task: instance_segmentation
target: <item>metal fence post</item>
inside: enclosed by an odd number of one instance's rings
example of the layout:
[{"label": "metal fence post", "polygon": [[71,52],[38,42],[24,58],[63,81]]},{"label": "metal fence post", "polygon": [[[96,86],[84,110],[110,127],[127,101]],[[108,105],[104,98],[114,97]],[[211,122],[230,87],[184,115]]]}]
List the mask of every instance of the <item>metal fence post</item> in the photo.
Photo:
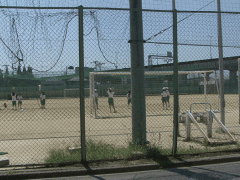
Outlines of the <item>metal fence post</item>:
[{"label": "metal fence post", "polygon": [[173,134],[173,144],[172,155],[175,156],[177,151],[177,137],[179,133],[178,120],[179,107],[178,92],[178,51],[177,46],[178,48],[177,35],[177,10],[175,9],[173,9],[173,56],[174,60],[173,65],[173,84],[174,102],[174,110],[173,119],[174,123]]},{"label": "metal fence post", "polygon": [[146,113],[145,102],[144,69],[144,60],[143,39],[143,35],[142,12],[142,0],[129,0],[130,6],[130,39],[129,41],[131,49],[131,69],[132,91],[132,137],[133,143],[139,144],[143,145],[146,144]]},{"label": "metal fence post", "polygon": [[220,103],[221,123],[222,122],[225,126],[225,106],[224,89],[224,82],[223,65],[223,53],[222,36],[222,31],[221,14],[221,7],[220,0],[217,1],[218,19],[218,41],[219,59],[219,83]]},{"label": "metal fence post", "polygon": [[239,103],[239,125],[240,123],[240,58],[238,58],[238,89]]},{"label": "metal fence post", "polygon": [[83,36],[83,6],[79,6],[78,10],[79,22],[79,81],[80,101],[80,122],[81,140],[81,161],[82,163],[86,162],[86,150],[85,131],[85,113],[84,94],[84,52],[83,43],[84,45]]}]

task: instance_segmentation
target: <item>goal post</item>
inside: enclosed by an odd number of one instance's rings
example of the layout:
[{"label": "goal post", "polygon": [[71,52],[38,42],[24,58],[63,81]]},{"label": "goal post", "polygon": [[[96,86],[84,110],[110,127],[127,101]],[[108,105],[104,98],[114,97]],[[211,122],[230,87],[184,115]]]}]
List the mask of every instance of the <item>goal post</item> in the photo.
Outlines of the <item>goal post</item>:
[{"label": "goal post", "polygon": [[[90,72],[89,77],[89,97],[90,103],[91,115],[96,118],[124,117],[131,117],[131,107],[128,107],[126,94],[130,90],[131,92],[131,72],[118,72]],[[186,111],[189,107],[189,103],[183,101],[188,101],[209,103],[213,102],[212,98],[218,98],[218,95],[213,91],[208,88],[208,75],[215,71],[210,70],[208,71],[178,71],[179,77],[183,77],[180,85],[181,87],[179,92],[182,96],[180,100],[181,104],[180,110]],[[160,96],[162,92],[162,87],[169,87],[170,92],[172,97],[173,87],[173,71],[145,71],[145,81],[146,103],[146,111],[147,116],[163,115],[172,114],[172,110],[163,112],[161,109],[162,105]],[[115,107],[118,113],[110,113],[108,104],[107,99],[107,88],[111,87],[114,88],[114,99]],[[96,88],[99,96],[98,105],[98,109],[96,108],[94,92]],[[192,74],[201,74],[195,80],[188,76]],[[194,97],[189,97],[195,95],[198,94],[199,99],[194,100]],[[212,82],[211,86],[217,85]],[[173,104],[171,102],[171,107]],[[173,97],[170,99],[173,100]],[[213,95],[209,95],[212,93]]]}]

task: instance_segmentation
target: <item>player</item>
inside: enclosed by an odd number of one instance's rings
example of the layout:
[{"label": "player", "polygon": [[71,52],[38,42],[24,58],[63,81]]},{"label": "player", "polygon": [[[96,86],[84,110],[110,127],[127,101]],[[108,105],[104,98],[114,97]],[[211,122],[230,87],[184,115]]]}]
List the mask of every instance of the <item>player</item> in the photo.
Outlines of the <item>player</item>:
[{"label": "player", "polygon": [[12,102],[13,110],[17,110],[16,107],[16,99],[17,101],[16,97],[16,93],[14,92],[11,93],[12,98]]},{"label": "player", "polygon": [[45,98],[46,100],[45,92],[42,92],[40,96],[41,106],[40,107],[41,109],[45,109]]},{"label": "player", "polygon": [[18,109],[22,109],[22,94],[20,92],[17,97],[18,103]]},{"label": "player", "polygon": [[169,99],[170,101],[170,93],[168,87],[166,87],[167,99],[166,98],[167,104],[167,105],[170,109],[170,104]]},{"label": "player", "polygon": [[166,87],[163,87],[163,91],[161,95],[162,95],[162,100],[163,108],[163,110],[165,105],[167,110],[167,97],[168,95],[166,91]]},{"label": "player", "polygon": [[94,91],[95,104],[97,109],[98,109],[98,93],[96,88]]},{"label": "player", "polygon": [[115,114],[116,112],[114,104],[114,100],[113,95],[114,97],[114,91],[113,93],[112,88],[108,88],[107,90],[108,96],[108,100],[110,111],[111,113],[111,107],[113,107],[114,111]]},{"label": "player", "polygon": [[132,97],[130,89],[127,94],[128,104],[128,108],[131,102]]}]

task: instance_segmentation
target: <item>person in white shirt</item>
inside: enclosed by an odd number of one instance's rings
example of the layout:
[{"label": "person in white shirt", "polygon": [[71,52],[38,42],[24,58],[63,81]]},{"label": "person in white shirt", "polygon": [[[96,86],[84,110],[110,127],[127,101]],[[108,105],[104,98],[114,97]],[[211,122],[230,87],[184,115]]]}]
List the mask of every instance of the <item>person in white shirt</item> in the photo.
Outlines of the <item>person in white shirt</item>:
[{"label": "person in white shirt", "polygon": [[16,110],[16,102],[17,98],[16,97],[16,93],[14,92],[11,93],[12,98],[12,102],[13,110]]},{"label": "person in white shirt", "polygon": [[40,107],[41,109],[45,109],[45,98],[46,100],[45,92],[42,92],[40,96],[41,106]]},{"label": "person in white shirt", "polygon": [[22,96],[20,92],[17,97],[18,103],[18,108],[21,109],[22,107]]},{"label": "person in white shirt", "polygon": [[111,113],[111,108],[112,106],[114,110],[114,114],[116,112],[114,104],[114,100],[113,95],[114,97],[114,91],[113,93],[112,88],[108,88],[107,90],[108,96],[108,100],[110,111]]},{"label": "person in white shirt", "polygon": [[165,91],[167,90],[165,86],[163,89],[162,95],[161,93],[162,97],[163,110],[165,105],[166,106],[166,110],[168,105],[167,103],[169,102],[169,100],[170,95],[169,91]]}]

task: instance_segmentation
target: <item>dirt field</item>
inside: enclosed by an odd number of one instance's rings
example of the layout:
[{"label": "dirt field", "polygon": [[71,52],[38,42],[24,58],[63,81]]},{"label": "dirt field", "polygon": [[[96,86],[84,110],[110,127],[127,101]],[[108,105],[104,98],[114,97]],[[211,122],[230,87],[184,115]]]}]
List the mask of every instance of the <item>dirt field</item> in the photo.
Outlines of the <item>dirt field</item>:
[{"label": "dirt field", "polygon": [[[8,156],[11,164],[20,164],[43,163],[46,156],[49,150],[55,148],[64,148],[74,146],[80,143],[80,103],[78,98],[60,98],[58,99],[46,99],[46,109],[40,109],[38,100],[23,100],[23,111],[17,110],[12,110],[11,101],[2,101],[0,104],[7,103],[8,108],[1,107],[0,114],[0,122],[1,132],[0,143],[1,151],[9,152]],[[93,118],[94,112],[92,115],[88,97],[85,102],[86,128],[86,138],[97,141],[102,141],[120,146],[126,146],[131,140],[132,127],[131,108],[127,106],[127,97],[115,97],[115,104],[117,113],[110,113],[107,101],[107,98],[101,97],[99,100],[99,108],[96,112],[98,118]],[[147,140],[151,143],[165,148],[172,149],[173,116],[173,97],[170,98],[171,109],[163,110],[160,96],[146,96],[147,130]],[[225,95],[226,103],[226,125],[238,142],[240,140],[239,123],[238,95]],[[184,95],[179,97],[180,111],[183,113],[190,109],[191,103],[205,102],[204,95]],[[185,125],[180,122],[180,132],[181,136],[178,144],[178,148],[201,147],[200,143],[188,142],[184,141],[186,137],[185,129]],[[209,95],[206,100],[211,104],[211,108],[216,111],[216,115],[220,120],[219,106],[220,108],[218,95]],[[230,139],[225,135],[221,135],[218,131],[218,124],[214,121],[213,128],[213,138],[218,139]],[[197,139],[203,139],[202,135],[193,124],[191,136]],[[205,106],[192,105],[192,111],[204,111]],[[201,127],[206,130],[206,126],[202,124]]]}]

